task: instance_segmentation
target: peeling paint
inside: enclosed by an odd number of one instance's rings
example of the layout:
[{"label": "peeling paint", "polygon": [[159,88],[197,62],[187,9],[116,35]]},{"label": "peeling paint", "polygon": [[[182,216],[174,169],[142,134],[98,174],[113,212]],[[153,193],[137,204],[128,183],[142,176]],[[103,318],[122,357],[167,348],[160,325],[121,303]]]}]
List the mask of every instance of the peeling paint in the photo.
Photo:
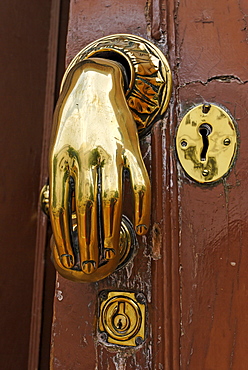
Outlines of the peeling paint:
[{"label": "peeling paint", "polygon": [[246,36],[245,41],[248,42],[248,33],[247,20],[248,14],[247,16],[246,12],[242,9],[241,2],[240,0],[238,2],[239,9],[242,15],[242,20],[244,24],[244,28],[243,26],[242,31],[244,31]]},{"label": "peeling paint", "polygon": [[161,258],[162,239],[162,236],[161,227],[159,223],[154,223],[153,227],[152,228],[152,258],[155,260],[157,260]]},{"label": "peeling paint", "polygon": [[56,293],[56,299],[57,297],[58,301],[62,301],[63,299],[64,298],[61,290],[56,290],[55,295]]},{"label": "peeling paint", "polygon": [[81,337],[80,341],[80,345],[83,347],[87,346],[88,344],[87,338],[85,334],[84,336]]},{"label": "peeling paint", "polygon": [[134,264],[133,261],[129,261],[129,262],[125,267],[127,275],[128,280],[130,277],[131,277]]},{"label": "peeling paint", "polygon": [[116,356],[113,357],[113,361],[115,365],[116,369],[117,370],[126,370],[126,358],[125,358],[119,353],[117,353]]},{"label": "peeling paint", "polygon": [[200,83],[200,84],[205,86],[209,83],[213,81],[219,81],[217,82],[227,83],[236,82],[240,84],[246,84],[248,81],[248,80],[241,80],[238,76],[234,75],[217,75],[209,78],[205,81],[199,80],[188,81],[181,85],[179,85],[177,89],[179,89],[192,84],[196,84]]}]

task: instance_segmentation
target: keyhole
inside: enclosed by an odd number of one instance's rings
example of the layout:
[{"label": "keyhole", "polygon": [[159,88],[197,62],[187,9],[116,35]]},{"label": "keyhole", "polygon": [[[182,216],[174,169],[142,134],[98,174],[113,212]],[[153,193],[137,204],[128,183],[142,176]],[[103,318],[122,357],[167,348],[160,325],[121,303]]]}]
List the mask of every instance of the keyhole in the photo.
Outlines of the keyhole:
[{"label": "keyhole", "polygon": [[123,323],[122,325],[122,321],[123,320],[119,319],[117,326],[118,329],[122,329]]},{"label": "keyhole", "polygon": [[121,301],[119,301],[113,316],[113,322],[112,320],[114,330],[116,330],[120,332],[122,332],[128,329],[130,325],[130,320],[128,316],[125,311],[126,309],[126,303]]},{"label": "keyhole", "polygon": [[203,147],[201,153],[201,161],[206,161],[206,156],[209,145],[209,142],[208,137],[211,133],[212,132],[212,128],[210,124],[206,123],[203,123],[199,128],[199,133],[201,134],[203,143]]}]

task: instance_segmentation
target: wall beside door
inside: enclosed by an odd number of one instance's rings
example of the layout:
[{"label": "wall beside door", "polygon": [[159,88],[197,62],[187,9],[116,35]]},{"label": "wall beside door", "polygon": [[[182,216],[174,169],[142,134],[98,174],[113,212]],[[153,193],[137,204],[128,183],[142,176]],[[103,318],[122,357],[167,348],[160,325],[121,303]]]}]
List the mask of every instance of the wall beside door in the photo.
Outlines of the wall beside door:
[{"label": "wall beside door", "polygon": [[47,70],[49,29],[50,25],[51,0],[45,0],[41,2],[26,0],[18,1],[14,0],[10,2],[4,0],[0,4],[0,48],[1,70],[0,117],[1,121],[0,148],[1,167],[0,196],[1,217],[0,228],[0,251],[1,256],[0,267],[0,295],[1,299],[0,312],[0,368],[9,370],[16,369],[27,369],[29,345],[34,267],[37,224],[37,213],[42,145],[44,112]]}]

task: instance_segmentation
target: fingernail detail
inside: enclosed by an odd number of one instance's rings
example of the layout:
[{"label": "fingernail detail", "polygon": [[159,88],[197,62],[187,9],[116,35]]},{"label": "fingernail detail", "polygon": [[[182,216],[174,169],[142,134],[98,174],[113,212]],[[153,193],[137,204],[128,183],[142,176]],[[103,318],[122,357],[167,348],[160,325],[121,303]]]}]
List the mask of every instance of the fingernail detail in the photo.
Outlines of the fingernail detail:
[{"label": "fingernail detail", "polygon": [[104,252],[105,259],[108,260],[113,259],[115,257],[115,253],[114,249],[106,249]]},{"label": "fingernail detail", "polygon": [[86,274],[91,274],[95,271],[96,267],[96,265],[95,261],[86,261],[82,263],[82,271]]},{"label": "fingernail detail", "polygon": [[140,226],[139,224],[136,228],[136,233],[139,235],[143,235],[147,233],[147,229],[148,230],[146,225],[142,224]]},{"label": "fingernail detail", "polygon": [[74,265],[74,257],[72,255],[68,254],[63,254],[65,255],[61,255],[60,260],[62,264],[65,268],[72,268]]}]

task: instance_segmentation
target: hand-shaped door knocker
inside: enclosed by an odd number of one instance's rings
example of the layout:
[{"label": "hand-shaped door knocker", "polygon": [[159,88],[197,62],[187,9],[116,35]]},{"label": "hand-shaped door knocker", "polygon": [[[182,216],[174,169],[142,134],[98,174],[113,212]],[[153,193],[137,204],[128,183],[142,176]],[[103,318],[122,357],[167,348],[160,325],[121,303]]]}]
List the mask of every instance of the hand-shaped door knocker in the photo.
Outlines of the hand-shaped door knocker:
[{"label": "hand-shaped door knocker", "polygon": [[97,281],[111,274],[119,266],[123,252],[123,238],[131,239],[132,233],[130,223],[122,214],[123,192],[123,169],[129,170],[135,205],[134,228],[138,235],[145,234],[149,226],[151,191],[149,178],[140,152],[138,130],[140,134],[147,132],[153,122],[163,114],[168,104],[171,90],[171,75],[166,59],[154,45],[136,36],[126,35],[113,35],[94,42],[81,51],[72,61],[65,74],[54,116],[54,122],[49,159],[49,187],[44,187],[41,194],[43,204],[49,212],[53,233],[51,247],[55,266],[62,276],[75,281],[88,282]]}]

